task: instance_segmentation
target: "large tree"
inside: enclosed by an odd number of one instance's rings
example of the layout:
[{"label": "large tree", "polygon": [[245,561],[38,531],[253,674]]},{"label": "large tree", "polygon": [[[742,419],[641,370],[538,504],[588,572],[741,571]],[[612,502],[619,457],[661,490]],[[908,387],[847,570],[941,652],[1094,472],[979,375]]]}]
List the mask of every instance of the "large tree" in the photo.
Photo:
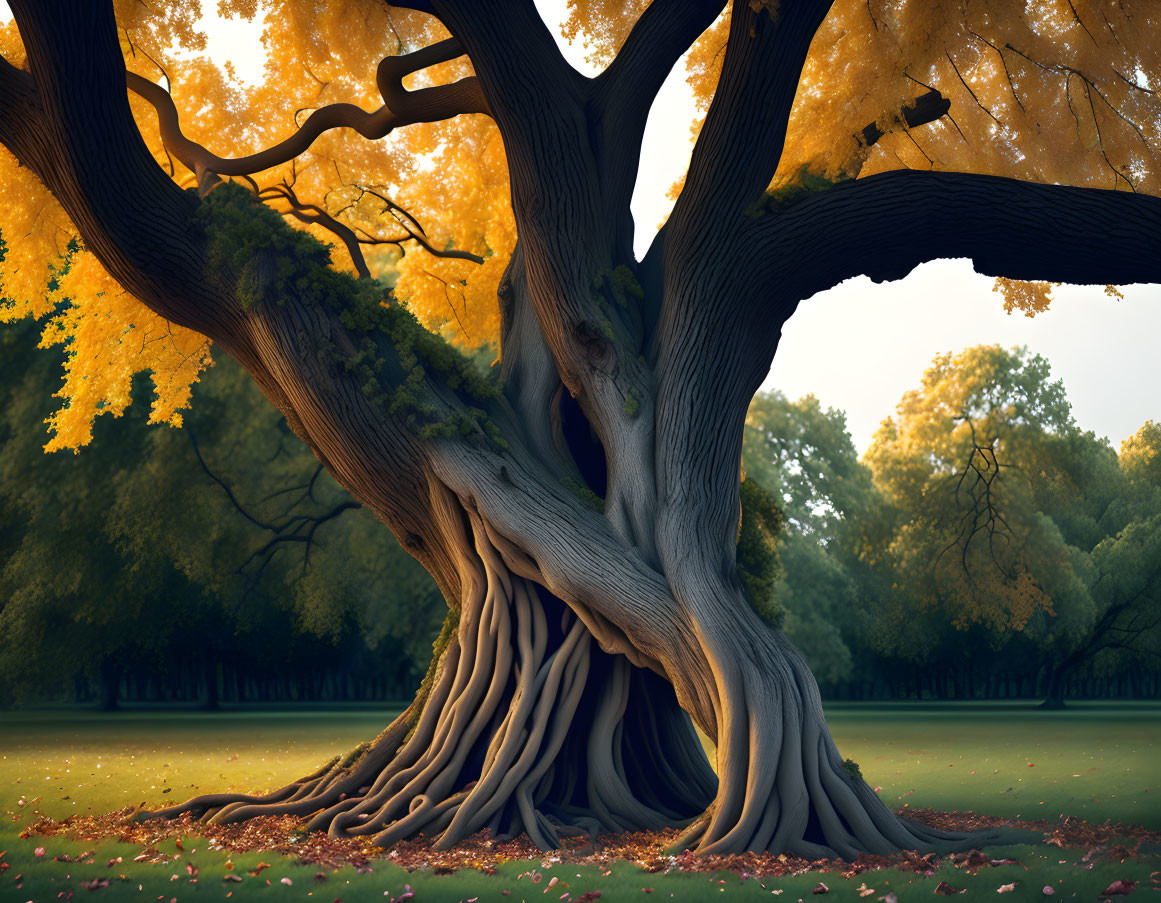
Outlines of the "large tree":
[{"label": "large tree", "polygon": [[[259,813],[313,814],[311,826],[387,842],[422,831],[446,846],[481,828],[526,832],[546,848],[563,832],[690,824],[681,842],[706,853],[765,848],[813,856],[936,846],[944,837],[893,814],[843,762],[827,732],[814,679],[794,648],[750,607],[735,570],[740,457],[746,406],[770,365],[782,324],[799,301],[856,274],[895,279],[931,257],[971,257],[980,272],[1020,279],[1116,284],[1159,279],[1161,212],[1152,157],[1157,136],[1160,11],[1151,0],[1012,4],[809,0],[736,0],[717,26],[724,0],[573,4],[569,26],[611,63],[594,79],[570,68],[530,0],[279,5],[268,18],[269,84],[231,97],[217,69],[175,60],[172,47],[198,43],[192,3],[166,14],[136,2],[14,0],[0,65],[0,139],[17,162],[4,165],[7,296],[41,313],[40,291],[13,289],[58,262],[54,336],[72,343],[66,406],[55,422],[63,445],[98,411],[124,405],[115,381],[132,366],[152,368],[165,420],[205,357],[202,335],[241,364],[340,483],[377,515],[436,579],[452,610],[428,675],[410,709],[364,749],[266,797],[204,796],[182,807],[223,822]],[[692,57],[708,108],[671,216],[642,261],[633,259],[630,204],[649,107],[669,69],[707,28]],[[500,362],[487,379],[409,314],[442,299],[450,332],[489,330],[489,291],[498,293]],[[359,278],[336,272],[323,245],[286,225],[264,201],[341,241]],[[390,244],[407,247],[393,301],[375,275]],[[689,719],[717,744],[716,780]],[[368,140],[407,126],[418,137],[380,146]],[[425,200],[401,204],[413,185],[425,186]],[[83,245],[60,265],[70,233]]]}]

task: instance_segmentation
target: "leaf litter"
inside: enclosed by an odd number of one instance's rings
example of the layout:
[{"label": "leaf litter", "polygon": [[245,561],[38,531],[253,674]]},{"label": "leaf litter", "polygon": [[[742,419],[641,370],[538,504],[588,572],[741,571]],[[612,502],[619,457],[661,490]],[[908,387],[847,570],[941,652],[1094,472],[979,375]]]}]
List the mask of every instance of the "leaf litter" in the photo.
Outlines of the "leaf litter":
[{"label": "leaf litter", "polygon": [[[209,825],[195,821],[188,814],[172,820],[133,821],[141,809],[130,807],[101,816],[73,815],[58,821],[44,816],[21,832],[22,839],[64,837],[85,843],[113,840],[142,847],[132,862],[159,864],[177,859],[159,850],[160,843],[173,839],[180,850],[182,838],[200,837],[210,849],[234,854],[275,853],[319,870],[351,866],[361,873],[373,871],[376,863],[388,863],[412,871],[425,870],[444,875],[470,868],[490,875],[505,862],[539,860],[545,869],[556,863],[596,866],[604,873],[614,864],[627,862],[652,873],[729,871],[752,878],[796,876],[810,872],[837,872],[846,880],[867,872],[892,869],[929,878],[946,862],[972,876],[985,868],[1021,864],[1013,859],[995,859],[976,849],[945,856],[907,851],[888,856],[861,854],[856,860],[808,859],[781,854],[747,853],[700,856],[688,850],[673,856],[667,851],[680,835],[677,829],[610,834],[576,840],[548,855],[524,836],[495,841],[485,829],[449,850],[434,850],[434,838],[419,836],[385,849],[374,845],[369,838],[337,838],[303,829],[304,819],[288,816],[265,816],[230,825]],[[968,813],[902,809],[910,819],[942,830],[969,831],[1009,826],[1042,833],[1047,844],[1089,850],[1079,867],[1088,867],[1097,858],[1120,861],[1135,858],[1141,844],[1161,845],[1161,833],[1139,826],[1109,823],[1093,824],[1070,817],[1062,821],[1009,819]],[[95,850],[73,856],[57,856],[60,861],[91,860]],[[256,876],[271,865],[262,862],[248,874]],[[941,894],[959,893],[958,889],[941,883]],[[1106,890],[1108,897],[1126,893],[1114,885]],[[1131,849],[1123,843],[1136,841]]]}]

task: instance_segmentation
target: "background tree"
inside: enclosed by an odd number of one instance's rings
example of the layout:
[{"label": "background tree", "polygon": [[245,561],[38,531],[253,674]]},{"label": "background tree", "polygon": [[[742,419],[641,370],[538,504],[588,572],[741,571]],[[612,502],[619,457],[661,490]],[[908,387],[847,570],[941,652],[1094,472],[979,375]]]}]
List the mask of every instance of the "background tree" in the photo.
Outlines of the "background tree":
[{"label": "background tree", "polygon": [[[280,6],[267,15],[268,81],[255,91],[234,91],[207,61],[177,67],[172,48],[199,44],[192,10],[77,0],[55,7],[17,0],[0,67],[0,143],[4,143],[5,289],[16,313],[50,314],[40,297],[67,235],[84,245],[59,282],[71,304],[47,328],[74,352],[54,443],[81,443],[96,411],[123,409],[130,372],[149,368],[160,393],[152,416],[170,420],[206,357],[201,335],[239,362],[328,469],[433,574],[453,612],[415,703],[364,751],[263,798],[211,795],[177,807],[224,822],[259,813],[315,814],[309,824],[386,843],[422,830],[445,846],[484,826],[554,845],[560,832],[690,823],[679,843],[707,853],[766,848],[813,856],[936,846],[948,839],[895,816],[843,763],[826,729],[815,683],[798,652],[751,609],[736,571],[740,460],[746,406],[770,365],[781,326],[799,301],[858,273],[893,279],[933,256],[970,256],[982,272],[1018,279],[1104,283],[1154,280],[1161,237],[1154,154],[1160,105],[1148,79],[1161,54],[1155,4],[980,4],[825,2],[731,4],[723,53],[698,50],[705,87],[716,83],[674,211],[643,261],[633,260],[630,201],[648,109],[668,70],[726,5],[656,0],[635,17],[577,3],[577,21],[616,53],[600,77],[586,80],[567,65],[530,2],[487,4],[457,0]],[[498,323],[502,361],[490,379],[415,321],[415,314],[471,344]],[[392,301],[361,247],[406,249]],[[285,224],[276,209],[341,243],[358,280],[331,268],[331,250]],[[716,781],[688,721],[690,717],[718,744]],[[952,104],[955,120],[913,135]],[[372,142],[411,125],[387,151]]]},{"label": "background tree", "polygon": [[1049,705],[1059,705],[1067,678],[1106,648],[1145,650],[1155,619],[1147,614],[1158,585],[1143,556],[1157,534],[1151,506],[1134,507],[1129,483],[1109,445],[1075,426],[1062,383],[1051,380],[1049,362],[1022,349],[981,346],[937,357],[918,389],[905,394],[894,417],[885,420],[864,457],[892,511],[888,528],[863,550],[880,576],[866,579],[868,642],[881,654],[911,663],[916,668],[942,671],[941,679],[960,681],[978,671],[982,649],[993,649],[991,669],[1005,671],[1028,661],[1043,663]]},{"label": "background tree", "polygon": [[[131,695],[216,701],[219,687],[230,698],[273,699],[275,694],[315,695],[347,693],[376,682],[400,699],[423,672],[443,605],[428,577],[320,468],[232,361],[222,360],[198,386],[198,404],[181,431],[150,429],[145,422],[146,403],[132,406],[123,418],[96,423],[97,441],[77,454],[44,456],[41,437],[26,426],[51,414],[60,361],[34,349],[31,322],[4,331],[3,429],[0,462],[0,501],[4,515],[0,578],[0,699],[34,700],[72,695],[95,686],[105,707],[115,705],[123,685]],[[135,396],[144,397],[146,387],[137,382]]]},{"label": "background tree", "polygon": [[744,432],[744,462],[749,476],[768,485],[783,509],[786,527],[778,547],[784,571],[773,591],[779,605],[786,613],[784,627],[788,637],[802,651],[816,678],[824,685],[834,685],[851,677],[853,670],[852,646],[857,644],[857,611],[861,594],[851,572],[860,533],[876,520],[875,509],[882,504],[873,486],[870,471],[860,463],[841,411],[823,408],[813,395],[791,402],[779,392],[758,393],[750,405]]}]

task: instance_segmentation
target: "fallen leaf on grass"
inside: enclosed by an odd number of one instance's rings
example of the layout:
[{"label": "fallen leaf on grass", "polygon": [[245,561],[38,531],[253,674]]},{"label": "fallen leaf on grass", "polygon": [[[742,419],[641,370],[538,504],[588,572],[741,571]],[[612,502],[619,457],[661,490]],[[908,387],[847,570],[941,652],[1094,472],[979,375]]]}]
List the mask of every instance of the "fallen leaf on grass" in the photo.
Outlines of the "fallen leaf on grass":
[{"label": "fallen leaf on grass", "polygon": [[857,890],[860,897],[865,897],[873,895],[875,893],[874,889],[870,888],[866,886],[865,882],[862,882]]},{"label": "fallen leaf on grass", "polygon": [[830,888],[824,883],[820,882],[812,891],[812,894],[818,895],[828,893]]},{"label": "fallen leaf on grass", "polygon": [[1128,895],[1132,893],[1138,882],[1119,879],[1113,882],[1100,893],[1100,896]]},{"label": "fallen leaf on grass", "polygon": [[1014,891],[1016,887],[1016,883],[1011,883],[1000,886],[997,890],[997,893],[1008,893]]}]

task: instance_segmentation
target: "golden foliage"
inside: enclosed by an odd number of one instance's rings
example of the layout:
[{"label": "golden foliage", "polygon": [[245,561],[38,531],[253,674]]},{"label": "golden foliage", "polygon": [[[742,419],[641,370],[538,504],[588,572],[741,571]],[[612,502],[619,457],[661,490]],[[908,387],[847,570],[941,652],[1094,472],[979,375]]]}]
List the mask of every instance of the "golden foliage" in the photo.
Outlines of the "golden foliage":
[{"label": "golden foliage", "polygon": [[[985,173],[1042,182],[1161,193],[1161,177],[1154,154],[1161,134],[1161,103],[1154,82],[1161,71],[1161,48],[1155,38],[1161,25],[1161,6],[1144,0],[1110,3],[1099,0],[1056,0],[1020,5],[1003,0],[965,0],[952,6],[939,0],[839,0],[816,36],[799,86],[786,149],[774,184],[792,177],[804,165],[831,178],[857,170],[864,176],[891,169],[916,168]],[[901,105],[930,88],[938,88],[952,103],[951,116],[910,133],[894,123]],[[896,127],[867,153],[853,137],[870,121]]]},{"label": "golden foliage", "polygon": [[562,26],[562,34],[570,43],[580,41],[587,52],[586,58],[589,63],[596,66],[607,66],[620,49],[636,21],[649,4],[649,0],[568,0],[568,14]]},{"label": "golden foliage", "polygon": [[[997,0],[839,0],[815,37],[799,86],[774,189],[808,172],[831,179],[910,167],[978,172],[1042,181],[1161,193],[1154,152],[1161,134],[1161,41],[1161,5],[1149,0],[1053,0],[1029,5]],[[384,280],[427,326],[470,348],[498,343],[496,288],[516,241],[504,149],[494,123],[483,115],[400,129],[383,141],[368,141],[348,130],[329,131],[296,160],[254,175],[259,186],[292,185],[301,202],[318,205],[364,238],[371,275]],[[243,84],[208,55],[197,0],[153,4],[115,0],[128,70],[169,87],[187,135],[223,157],[254,153],[289,137],[310,111],[340,101],[373,110],[381,104],[374,73],[381,57],[415,50],[448,36],[433,18],[371,0],[300,3],[293,0],[219,0],[221,14],[262,19],[266,76],[256,85]],[[152,320],[132,299],[116,294],[94,260],[81,253],[68,297],[77,310],[54,322],[52,339],[74,343],[64,392],[69,404],[55,421],[55,445],[85,442],[93,415],[118,410],[133,368],[152,370],[161,386],[156,416],[171,422],[206,356],[193,339]],[[3,266],[5,317],[49,315],[53,302],[44,291],[76,234],[58,205],[6,154],[0,154],[0,228],[8,250]],[[596,65],[612,60],[647,1],[569,0],[564,36],[582,42]],[[686,55],[696,134],[715,90],[725,52],[729,18],[723,14]],[[931,85],[952,101],[952,116],[910,132],[898,126],[899,109]],[[184,188],[193,185],[194,175],[164,152],[152,109],[133,95],[130,102],[144,139],[160,165]],[[1046,286],[999,285],[1009,307],[1031,314],[1049,302]],[[407,88],[448,82],[472,72],[464,57],[409,76]],[[429,255],[409,234],[418,222],[433,248],[467,250],[484,258],[483,265]],[[0,54],[15,66],[24,65],[24,50],[12,23],[0,26]],[[347,252],[323,227],[288,221],[334,245],[334,266],[352,269]],[[855,137],[871,121],[892,130],[869,150]],[[115,350],[80,349],[101,335]],[[386,206],[384,197],[405,209],[415,221]]]},{"label": "golden foliage", "polygon": [[1048,308],[1051,302],[1051,291],[1060,283],[1038,282],[1014,280],[998,276],[993,286],[993,291],[1003,295],[1005,311],[1010,314],[1015,310],[1023,312],[1026,317],[1032,317]]},{"label": "golden foliage", "polygon": [[130,385],[133,374],[149,370],[155,390],[149,422],[182,425],[180,410],[189,404],[192,384],[210,363],[209,341],[197,333],[172,324],[148,310],[114,281],[91,253],[81,248],[69,257],[66,271],[58,279],[58,286],[48,299],[60,308],[46,323],[40,346],[63,345],[68,349],[64,385],[56,394],[67,401],[48,421],[53,434],[45,451],[81,447],[91,440],[93,418],[98,414],[121,415],[130,402]]}]

